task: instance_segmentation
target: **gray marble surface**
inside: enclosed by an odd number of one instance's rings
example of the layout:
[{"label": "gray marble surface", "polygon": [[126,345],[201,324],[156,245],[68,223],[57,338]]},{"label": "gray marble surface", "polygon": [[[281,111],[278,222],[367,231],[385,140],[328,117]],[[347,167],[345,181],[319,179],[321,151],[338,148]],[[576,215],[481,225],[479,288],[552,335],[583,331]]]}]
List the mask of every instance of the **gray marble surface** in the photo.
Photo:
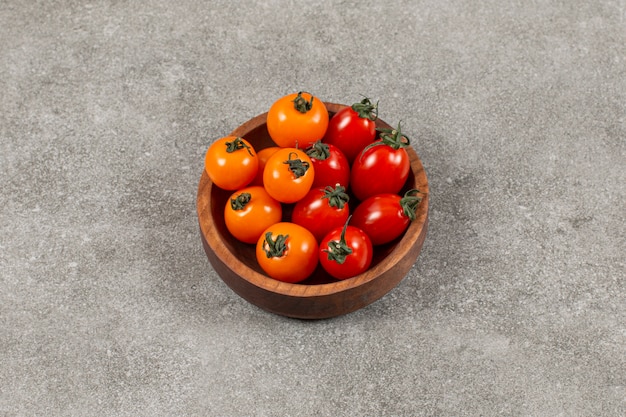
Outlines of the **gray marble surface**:
[{"label": "gray marble surface", "polygon": [[[0,11],[0,416],[617,416],[626,415],[626,215],[626,4],[623,0],[581,1],[257,1],[61,1],[3,0]],[[299,90],[310,91],[326,101],[352,104],[364,94],[380,102],[380,117],[391,123],[401,120],[428,172],[431,194],[430,229],[422,253],[406,278],[381,300],[355,313],[324,321],[298,321],[266,313],[237,296],[216,275],[202,250],[195,209],[196,192],[207,145],[248,119],[267,110],[275,98]]]}]

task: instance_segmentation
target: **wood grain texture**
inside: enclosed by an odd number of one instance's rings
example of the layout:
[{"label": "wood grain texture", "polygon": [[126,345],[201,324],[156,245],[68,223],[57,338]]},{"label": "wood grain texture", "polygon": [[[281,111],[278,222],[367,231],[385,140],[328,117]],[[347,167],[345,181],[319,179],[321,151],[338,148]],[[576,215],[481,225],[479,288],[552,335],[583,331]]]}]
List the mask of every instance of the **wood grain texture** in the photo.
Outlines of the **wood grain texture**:
[{"label": "wood grain texture", "polygon": [[[403,191],[413,188],[418,189],[425,195],[417,210],[417,216],[403,236],[386,245],[377,247],[372,266],[369,270],[355,277],[342,281],[334,280],[319,267],[311,277],[297,285],[278,281],[266,276],[256,262],[254,245],[244,244],[233,238],[226,229],[223,217],[223,209],[231,193],[214,187],[204,170],[200,179],[197,196],[197,211],[203,247],[211,264],[220,277],[230,288],[247,301],[267,311],[294,318],[309,319],[329,318],[352,312],[366,306],[380,298],[396,286],[406,275],[418,257],[427,234],[429,193],[426,172],[414,148],[407,148],[411,163],[411,172]],[[230,134],[243,137],[251,143],[257,151],[266,147],[275,146],[268,134],[265,123],[267,112],[245,122]],[[333,103],[325,103],[331,116],[345,106]],[[388,124],[379,119],[376,126],[390,128]],[[288,220],[290,211],[286,206],[283,220]]]}]

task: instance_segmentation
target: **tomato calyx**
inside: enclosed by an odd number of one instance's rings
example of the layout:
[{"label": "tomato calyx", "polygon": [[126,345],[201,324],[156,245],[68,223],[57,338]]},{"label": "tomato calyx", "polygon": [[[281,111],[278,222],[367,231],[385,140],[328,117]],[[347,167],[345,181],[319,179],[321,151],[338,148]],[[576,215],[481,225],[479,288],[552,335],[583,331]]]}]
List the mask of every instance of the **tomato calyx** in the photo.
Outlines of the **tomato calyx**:
[{"label": "tomato calyx", "polygon": [[299,178],[305,175],[310,165],[307,161],[304,161],[298,158],[292,160],[292,156],[298,154],[295,152],[290,152],[287,160],[282,162],[288,165],[288,169],[293,173],[296,178]]},{"label": "tomato calyx", "polygon": [[330,207],[334,207],[340,209],[344,208],[345,204],[349,202],[349,195],[345,191],[345,187],[338,184],[334,188],[331,186],[327,186],[324,190],[324,194],[322,197],[322,199],[326,198]]},{"label": "tomato calyx", "polygon": [[399,122],[397,128],[394,129],[380,128],[375,129],[380,133],[380,140],[374,142],[367,146],[361,151],[360,156],[362,159],[363,154],[368,150],[376,146],[381,146],[386,145],[396,150],[410,146],[410,139],[401,130],[401,122]]},{"label": "tomato calyx", "polygon": [[[410,140],[406,134],[402,133],[401,128],[401,122],[399,122],[397,128],[393,129],[381,128],[376,128],[377,131],[381,132],[380,136],[382,144],[390,146],[394,149],[399,149],[410,145]],[[375,143],[369,146],[375,145]]]},{"label": "tomato calyx", "polygon": [[278,257],[282,257],[286,251],[287,247],[286,242],[289,236],[289,235],[278,234],[275,239],[272,239],[272,232],[266,232],[263,244],[263,248],[268,259],[269,258]]},{"label": "tomato calyx", "polygon": [[339,241],[335,240],[328,241],[328,249],[323,249],[327,254],[329,261],[334,261],[339,264],[343,264],[348,256],[354,252],[347,244],[345,237],[347,227],[350,220],[351,216],[349,216],[342,230]]},{"label": "tomato calyx", "polygon": [[321,161],[325,160],[330,157],[330,147],[326,144],[319,140],[314,143],[306,150],[306,154],[310,157],[315,159]]},{"label": "tomato calyx", "polygon": [[358,103],[354,103],[351,107],[358,115],[361,119],[362,118],[368,119],[372,121],[376,121],[378,117],[378,102],[373,105],[369,98],[366,97]]},{"label": "tomato calyx", "polygon": [[230,205],[232,209],[236,211],[244,209],[246,205],[250,202],[251,198],[251,194],[249,193],[244,192],[235,197],[230,200]]},{"label": "tomato calyx", "polygon": [[413,222],[416,218],[416,214],[417,208],[422,201],[422,197],[417,194],[422,193],[417,189],[411,189],[404,194],[399,203],[402,209],[404,214]]},{"label": "tomato calyx", "polygon": [[253,155],[250,149],[251,147],[245,143],[241,137],[238,137],[231,141],[228,141],[225,143],[226,147],[226,152],[231,153],[245,148],[252,157]]},{"label": "tomato calyx", "polygon": [[311,94],[311,99],[312,100],[308,101],[303,97],[302,96],[303,91],[300,91],[294,99],[295,100],[292,100],[294,104],[294,108],[299,112],[304,114],[308,112],[308,111],[312,109],[314,97]]}]

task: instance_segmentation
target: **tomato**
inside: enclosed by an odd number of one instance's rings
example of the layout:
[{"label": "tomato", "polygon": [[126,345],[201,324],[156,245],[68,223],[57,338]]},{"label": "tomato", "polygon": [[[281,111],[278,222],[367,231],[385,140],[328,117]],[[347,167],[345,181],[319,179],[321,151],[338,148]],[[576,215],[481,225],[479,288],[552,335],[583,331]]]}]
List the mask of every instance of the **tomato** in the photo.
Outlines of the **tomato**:
[{"label": "tomato", "polygon": [[314,178],[314,168],[311,160],[304,151],[296,148],[282,148],[273,154],[268,160],[264,169],[263,180],[264,187],[273,198],[284,203],[293,203],[299,200],[305,196],[311,188]]},{"label": "tomato", "polygon": [[212,182],[219,187],[226,190],[236,190],[249,184],[254,178],[258,169],[258,159],[254,148],[244,139],[240,137],[230,136],[226,136],[215,141],[208,149],[205,156],[205,169]]},{"label": "tomato", "polygon": [[258,161],[258,168],[257,173],[255,177],[251,183],[251,185],[263,185],[263,171],[268,159],[277,151],[281,148],[278,147],[270,147],[259,150],[257,153]]},{"label": "tomato", "polygon": [[361,102],[352,104],[352,106],[343,108],[333,115],[330,120],[324,138],[324,142],[337,146],[344,154],[351,164],[361,151],[375,140],[376,136],[376,131],[375,120],[377,119],[378,103],[372,104],[368,98],[364,98]]},{"label": "tomato", "polygon": [[300,92],[283,96],[273,103],[269,110],[266,123],[269,135],[276,144],[281,147],[297,147],[304,149],[316,141],[322,139],[329,123],[329,115],[325,104],[317,98],[306,92]]},{"label": "tomato", "polygon": [[399,193],[406,182],[410,171],[410,159],[405,147],[411,145],[408,137],[402,133],[399,124],[397,129],[381,129],[381,139],[374,142],[364,149],[360,155],[356,158],[351,168],[351,189],[358,200],[362,201],[371,196],[386,193]]},{"label": "tomato", "polygon": [[224,213],[225,224],[230,233],[239,240],[245,243],[256,243],[263,232],[270,226],[282,220],[282,205],[277,201],[272,198],[262,186],[250,186],[237,191],[231,195],[225,206]]},{"label": "tomato", "polygon": [[307,154],[310,157],[315,169],[315,175],[312,187],[319,187],[334,186],[338,184],[346,188],[348,187],[350,178],[350,165],[346,157],[336,146],[318,141],[305,150]]},{"label": "tomato", "polygon": [[337,227],[344,225],[348,218],[349,214],[349,197],[345,192],[345,188],[338,184],[335,188],[328,186],[324,189],[315,188],[310,190],[305,197],[297,202],[293,209],[291,221],[304,227],[311,231],[316,238],[318,242],[331,230]]},{"label": "tomato", "polygon": [[419,195],[419,190],[413,189],[406,192],[403,197],[397,194],[381,194],[370,197],[365,200],[358,205],[352,214],[350,224],[364,231],[370,238],[373,245],[381,245],[392,241],[404,233],[408,227],[411,221],[415,220],[416,216],[416,211],[422,199]]},{"label": "tomato", "polygon": [[350,225],[346,222],[344,226],[332,230],[324,237],[319,247],[319,256],[320,264],[327,273],[335,278],[342,280],[353,277],[367,270],[371,264],[373,256],[373,247],[371,241],[365,232],[358,228]]},{"label": "tomato", "polygon": [[271,277],[280,281],[294,283],[302,281],[311,275],[317,267],[319,256],[318,252],[319,246],[312,233],[302,226],[287,222],[279,222],[266,229],[258,240],[256,248],[256,258],[261,268]]}]

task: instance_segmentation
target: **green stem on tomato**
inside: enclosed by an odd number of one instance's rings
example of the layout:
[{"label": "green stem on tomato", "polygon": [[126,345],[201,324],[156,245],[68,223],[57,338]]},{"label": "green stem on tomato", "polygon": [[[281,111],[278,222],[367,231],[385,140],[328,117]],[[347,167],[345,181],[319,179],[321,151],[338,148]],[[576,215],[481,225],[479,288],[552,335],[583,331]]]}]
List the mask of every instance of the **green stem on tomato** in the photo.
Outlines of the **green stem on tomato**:
[{"label": "green stem on tomato", "polygon": [[404,214],[413,222],[416,218],[416,214],[417,208],[422,201],[422,197],[417,195],[421,193],[418,189],[411,189],[404,194],[400,201],[400,205],[402,208]]},{"label": "green stem on tomato", "polygon": [[244,209],[246,205],[250,202],[251,198],[251,194],[250,193],[246,193],[244,192],[233,198],[230,201],[231,208],[234,210],[240,210]]},{"label": "green stem on tomato", "polygon": [[282,162],[288,165],[288,169],[293,173],[296,178],[300,178],[306,173],[309,168],[309,163],[298,158],[292,160],[292,154],[297,156],[297,152],[290,152],[287,160]]},{"label": "green stem on tomato", "polygon": [[272,232],[266,232],[263,244],[263,248],[266,254],[267,258],[282,257],[287,249],[286,242],[289,236],[280,234],[276,236],[276,239],[272,239]]},{"label": "green stem on tomato", "polygon": [[410,145],[410,139],[401,130],[401,122],[398,122],[397,128],[377,128],[376,130],[380,132],[380,137],[382,144],[388,145],[395,149],[406,147]]},{"label": "green stem on tomato", "polygon": [[249,146],[245,143],[241,137],[237,137],[232,141],[228,141],[224,144],[226,144],[226,150],[229,154],[234,152],[245,148],[251,156],[253,155],[251,151]]},{"label": "green stem on tomato", "polygon": [[358,103],[354,103],[351,107],[358,115],[360,118],[364,118],[368,119],[372,121],[376,121],[378,117],[378,102],[373,105],[369,98],[366,97]]},{"label": "green stem on tomato", "polygon": [[328,186],[324,189],[324,194],[321,198],[328,198],[328,203],[330,207],[334,207],[339,209],[343,209],[346,203],[348,203],[350,198],[346,192],[345,187],[341,186],[340,184],[336,184],[336,187]]},{"label": "green stem on tomato", "polygon": [[328,242],[328,249],[322,250],[328,254],[328,260],[337,262],[339,264],[343,264],[348,256],[354,251],[347,244],[345,237],[346,230],[351,216],[349,216],[342,230],[339,241],[333,240]]},{"label": "green stem on tomato", "polygon": [[310,102],[305,99],[302,95],[303,91],[299,91],[295,99],[293,100],[292,100],[294,104],[294,108],[299,112],[304,114],[305,113],[312,109],[312,107],[314,98],[311,94],[311,98]]},{"label": "green stem on tomato", "polygon": [[360,154],[360,158],[368,150],[376,146],[380,146],[387,145],[396,150],[410,146],[410,139],[401,130],[401,122],[399,122],[398,127],[394,129],[383,128],[379,128],[375,129],[380,133],[380,140],[374,142],[364,148]]},{"label": "green stem on tomato", "polygon": [[326,160],[330,155],[330,148],[327,143],[323,143],[320,139],[311,145],[306,151],[307,155],[310,157],[320,161]]}]

